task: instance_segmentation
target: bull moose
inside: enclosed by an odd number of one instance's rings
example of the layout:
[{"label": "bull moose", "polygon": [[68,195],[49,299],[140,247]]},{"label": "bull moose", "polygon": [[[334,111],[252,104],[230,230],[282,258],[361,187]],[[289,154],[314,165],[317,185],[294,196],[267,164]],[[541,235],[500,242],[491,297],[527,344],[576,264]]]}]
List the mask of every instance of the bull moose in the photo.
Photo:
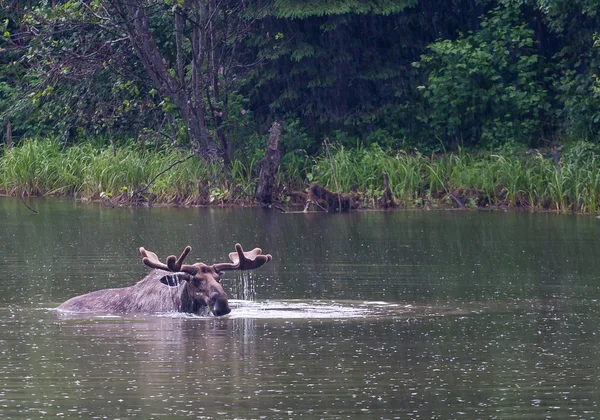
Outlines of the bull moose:
[{"label": "bull moose", "polygon": [[241,244],[235,244],[236,251],[228,254],[232,263],[218,263],[211,266],[201,263],[189,265],[182,263],[192,249],[188,245],[178,259],[172,255],[168,257],[165,264],[160,262],[156,254],[141,247],[139,250],[143,263],[154,270],[136,284],[128,287],[107,289],[100,290],[71,298],[59,306],[59,310],[72,312],[135,313],[180,312],[204,315],[209,311],[217,317],[231,313],[227,294],[219,282],[224,271],[236,270],[252,270],[260,267],[273,259],[270,254],[263,255],[260,247],[244,253]]}]

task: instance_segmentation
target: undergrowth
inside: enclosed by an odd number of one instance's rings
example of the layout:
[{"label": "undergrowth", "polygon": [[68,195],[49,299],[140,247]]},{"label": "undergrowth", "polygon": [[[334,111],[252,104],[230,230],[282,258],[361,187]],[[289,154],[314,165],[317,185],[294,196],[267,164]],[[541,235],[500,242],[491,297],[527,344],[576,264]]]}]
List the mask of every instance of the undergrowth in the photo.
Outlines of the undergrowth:
[{"label": "undergrowth", "polygon": [[[478,154],[461,153],[430,156],[383,150],[377,146],[349,149],[341,146],[333,147],[331,160],[325,154],[311,157],[302,152],[289,153],[283,158],[278,179],[279,202],[294,203],[290,196],[301,197],[310,182],[315,182],[333,192],[352,193],[359,207],[374,208],[384,192],[383,183],[384,172],[389,176],[389,185],[396,203],[405,208],[429,208],[452,207],[460,203],[465,207],[494,207],[498,206],[567,212],[597,213],[600,202],[600,168],[596,146],[586,143],[578,143],[559,154],[535,151],[507,154],[482,153]],[[8,195],[40,196],[61,195],[93,200],[146,201],[169,204],[234,204],[238,202],[250,202],[258,184],[259,167],[256,160],[235,159],[227,168],[222,162],[208,163],[199,157],[188,158],[190,153],[173,149],[160,152],[143,150],[134,146],[121,147],[114,155],[113,150],[82,144],[63,149],[58,143],[47,140],[31,140],[0,155],[0,193]],[[337,173],[337,185],[333,176],[332,166]]]}]

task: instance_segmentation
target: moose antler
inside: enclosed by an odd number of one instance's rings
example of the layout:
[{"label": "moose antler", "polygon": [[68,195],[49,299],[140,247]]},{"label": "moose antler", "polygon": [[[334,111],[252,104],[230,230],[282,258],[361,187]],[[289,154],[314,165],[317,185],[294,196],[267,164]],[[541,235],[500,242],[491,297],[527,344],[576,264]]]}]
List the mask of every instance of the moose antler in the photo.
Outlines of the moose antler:
[{"label": "moose antler", "polygon": [[183,261],[187,256],[191,250],[191,246],[187,246],[178,259],[173,254],[167,258],[167,264],[160,262],[157,255],[153,252],[149,251],[142,247],[139,248],[140,255],[143,257],[143,263],[152,268],[175,272],[182,271],[194,275],[197,273],[198,269],[192,265],[182,265]]},{"label": "moose antler", "polygon": [[213,267],[217,272],[235,270],[249,270],[258,268],[268,262],[273,258],[270,254],[262,255],[262,251],[259,247],[247,252],[244,252],[242,247],[239,243],[235,245],[236,252],[229,253],[229,257],[233,263],[222,263],[214,264]]},{"label": "moose antler", "polygon": [[[258,268],[271,260],[272,256],[270,254],[262,255],[262,251],[259,247],[245,253],[242,247],[239,243],[235,245],[236,251],[229,254],[229,257],[232,263],[217,263],[212,266],[218,272],[236,270],[250,270]],[[183,262],[191,250],[191,246],[187,246],[178,259],[174,255],[168,256],[166,264],[161,262],[156,254],[141,247],[139,249],[140,254],[143,258],[143,263],[152,268],[175,272],[182,271],[194,275],[198,272],[199,268],[194,265],[183,265]]]}]

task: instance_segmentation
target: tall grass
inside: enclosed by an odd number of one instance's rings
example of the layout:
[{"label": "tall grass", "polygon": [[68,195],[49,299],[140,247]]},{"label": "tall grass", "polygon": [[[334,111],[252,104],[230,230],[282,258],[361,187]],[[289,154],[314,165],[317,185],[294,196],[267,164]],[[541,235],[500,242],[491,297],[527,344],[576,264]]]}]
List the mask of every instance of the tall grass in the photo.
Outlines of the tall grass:
[{"label": "tall grass", "polygon": [[[6,152],[0,159],[0,192],[12,195],[66,195],[93,199],[108,198],[120,196],[126,198],[146,186],[155,178],[148,191],[160,203],[189,203],[206,201],[216,190],[220,201],[246,198],[253,193],[256,181],[252,176],[252,167],[248,168],[235,161],[230,175],[219,163],[209,164],[200,158],[185,159],[188,155],[184,152],[173,150],[166,152],[150,152],[131,146],[118,149],[115,155],[111,149],[96,148],[88,144],[78,145],[62,150],[56,142],[42,140],[31,140]],[[166,171],[170,166],[183,159],[183,162]],[[231,184],[236,184],[236,192],[232,191]]]},{"label": "tall grass", "polygon": [[[466,206],[503,206],[542,210],[585,212],[598,212],[600,204],[600,164],[594,146],[584,143],[573,146],[565,152],[558,163],[538,152],[534,152],[518,155],[482,154],[473,155],[464,153],[428,157],[420,154],[388,153],[377,147],[349,150],[339,146],[334,150],[333,157],[341,192],[359,191],[364,195],[366,205],[381,195],[383,186],[383,171],[389,175],[391,190],[396,200],[408,207],[419,205],[427,201],[432,205],[444,206],[443,200],[451,193],[463,200]],[[331,165],[325,157],[316,157],[310,174],[314,181],[334,191]]]},{"label": "tall grass", "polygon": [[[564,151],[559,161],[535,151],[517,155],[460,153],[435,156],[390,152],[377,147],[349,149],[341,146],[332,146],[332,159],[341,193],[355,193],[364,207],[374,207],[383,193],[383,173],[388,174],[392,193],[396,201],[406,207],[442,207],[451,205],[450,194],[462,201],[466,207],[501,206],[576,212],[598,212],[600,204],[600,163],[594,146],[582,142]],[[15,195],[64,195],[97,199],[109,197],[127,198],[153,181],[144,194],[162,203],[217,203],[251,199],[258,183],[258,163],[254,160],[235,159],[227,169],[219,162],[209,164],[199,158],[185,159],[188,155],[181,151],[149,152],[133,146],[119,148],[115,156],[112,150],[84,144],[64,149],[52,141],[31,140],[0,155],[0,193]],[[310,182],[315,182],[332,191],[336,191],[331,162],[326,155],[310,157],[302,153],[290,153],[284,157],[278,177],[280,198],[283,202],[290,191],[304,191]]]}]

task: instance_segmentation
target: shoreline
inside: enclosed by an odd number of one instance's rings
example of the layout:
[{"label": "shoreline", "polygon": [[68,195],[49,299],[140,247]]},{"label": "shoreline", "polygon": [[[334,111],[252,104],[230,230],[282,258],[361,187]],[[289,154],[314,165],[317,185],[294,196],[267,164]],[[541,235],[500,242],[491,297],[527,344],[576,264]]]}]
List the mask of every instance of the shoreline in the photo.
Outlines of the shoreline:
[{"label": "shoreline", "polygon": [[108,208],[214,208],[224,209],[245,208],[259,208],[273,210],[283,214],[337,214],[381,212],[423,211],[464,212],[504,212],[527,213],[550,213],[560,215],[574,215],[599,217],[597,213],[568,211],[546,208],[538,208],[519,206],[514,207],[506,203],[499,205],[480,207],[460,207],[448,205],[427,205],[423,207],[398,205],[393,207],[363,207],[355,208],[345,212],[334,211],[330,212],[314,207],[304,212],[305,203],[286,204],[282,202],[278,202],[268,205],[249,200],[235,200],[235,202],[209,203],[164,202],[139,202],[135,203],[130,200],[117,198],[117,201],[105,199],[92,199],[85,197],[80,198],[64,195],[45,195],[29,196],[9,195],[0,192],[0,198],[10,198],[24,201],[24,205],[30,209],[25,200],[51,199],[60,199],[85,204],[103,205]]},{"label": "shoreline", "polygon": [[[295,153],[285,155],[274,179],[271,206],[280,211],[298,211],[309,202],[316,203],[314,211],[355,211],[393,209],[434,210],[472,209],[486,210],[552,212],[565,214],[598,214],[600,210],[600,146],[581,142],[560,150],[560,159],[547,151],[531,150],[503,154],[491,152],[464,152],[427,156],[417,153],[410,154],[396,150],[384,150],[378,147],[349,149],[339,146],[332,147],[331,156],[319,155],[294,160]],[[254,200],[260,179],[257,161],[242,157],[226,165],[220,161],[207,162],[199,157],[189,158],[189,151],[175,149],[165,152],[152,152],[132,146],[121,147],[116,153],[109,149],[82,145],[71,146],[66,153],[59,144],[50,140],[31,140],[0,155],[0,195],[19,197],[65,197],[83,202],[99,202],[111,207],[124,206],[186,207],[202,206],[227,207],[249,207],[265,205]]]}]

